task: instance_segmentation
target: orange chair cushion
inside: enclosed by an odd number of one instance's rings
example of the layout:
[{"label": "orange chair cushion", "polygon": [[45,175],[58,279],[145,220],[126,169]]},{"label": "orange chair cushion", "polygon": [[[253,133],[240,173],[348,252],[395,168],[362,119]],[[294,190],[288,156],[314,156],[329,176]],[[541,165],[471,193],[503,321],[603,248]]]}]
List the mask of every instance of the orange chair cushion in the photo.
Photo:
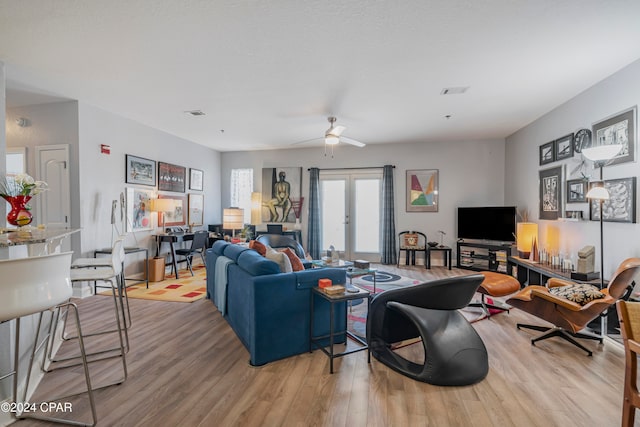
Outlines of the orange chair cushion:
[{"label": "orange chair cushion", "polygon": [[505,296],[514,293],[520,289],[520,284],[517,279],[509,275],[499,273],[482,271],[482,273],[485,277],[478,290],[478,292],[490,295],[490,296],[499,297]]}]

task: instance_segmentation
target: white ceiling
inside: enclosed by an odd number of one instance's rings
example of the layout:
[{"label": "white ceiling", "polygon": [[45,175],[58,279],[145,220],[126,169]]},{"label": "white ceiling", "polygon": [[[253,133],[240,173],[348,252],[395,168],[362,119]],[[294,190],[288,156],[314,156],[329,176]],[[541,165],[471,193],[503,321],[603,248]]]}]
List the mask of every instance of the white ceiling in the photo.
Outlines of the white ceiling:
[{"label": "white ceiling", "polygon": [[[404,0],[268,0],[108,0],[0,0],[0,61],[6,62],[9,107],[66,98],[88,103],[192,141],[223,151],[290,147],[293,142],[323,136],[328,115],[337,115],[339,124],[347,126],[344,135],[370,144],[383,143],[503,138],[640,57],[640,1],[636,0]],[[470,86],[467,94],[442,96],[441,89],[454,86]],[[185,114],[184,110],[203,110],[207,115],[196,117]]]}]

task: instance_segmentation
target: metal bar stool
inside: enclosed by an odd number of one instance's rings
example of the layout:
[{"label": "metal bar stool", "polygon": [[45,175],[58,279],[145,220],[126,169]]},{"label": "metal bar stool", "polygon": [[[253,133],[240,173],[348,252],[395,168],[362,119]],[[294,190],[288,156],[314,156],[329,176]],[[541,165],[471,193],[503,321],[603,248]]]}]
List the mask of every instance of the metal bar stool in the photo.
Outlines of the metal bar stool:
[{"label": "metal bar stool", "polygon": [[[46,421],[75,425],[87,425],[94,426],[97,421],[95,404],[88,365],[77,307],[74,303],[69,301],[72,295],[72,288],[69,276],[72,252],[28,258],[0,260],[0,300],[4,302],[0,307],[0,322],[16,319],[16,325],[14,364],[13,371],[8,375],[13,375],[13,398],[15,403],[22,403],[26,402],[29,380],[29,374],[27,377],[22,402],[18,402],[18,379],[20,331],[20,318],[26,316],[58,309],[62,307],[73,310],[75,317],[80,353],[87,390],[71,395],[72,396],[87,393],[92,415],[91,422],[50,417],[46,417],[36,412],[19,412],[15,414],[16,418],[33,418]],[[32,367],[35,353],[38,346],[38,335],[36,335],[32,357],[29,364],[29,373]],[[62,396],[47,399],[51,401],[59,400],[71,396]]]},{"label": "metal bar stool", "polygon": [[[116,325],[116,329],[107,329],[85,334],[83,338],[111,333],[118,333],[119,346],[87,354],[91,357],[90,362],[119,357],[122,361],[123,374],[121,379],[100,387],[101,388],[121,383],[127,379],[128,374],[125,354],[129,349],[128,331],[126,325],[126,318],[122,296],[123,288],[120,283],[124,253],[123,238],[118,238],[115,243],[112,254],[110,267],[82,268],[70,269],[70,275],[71,281],[100,281],[109,282],[111,286],[114,304]],[[53,343],[48,345],[48,361],[53,362],[65,362],[76,359],[78,355],[61,358],[53,358]],[[69,336],[65,334],[68,312],[64,313],[63,340],[79,339],[79,336]],[[43,362],[43,370],[48,372],[59,368],[55,366],[45,369]],[[49,336],[55,336],[55,325],[54,330]],[[72,365],[65,365],[60,367],[66,367]]]}]

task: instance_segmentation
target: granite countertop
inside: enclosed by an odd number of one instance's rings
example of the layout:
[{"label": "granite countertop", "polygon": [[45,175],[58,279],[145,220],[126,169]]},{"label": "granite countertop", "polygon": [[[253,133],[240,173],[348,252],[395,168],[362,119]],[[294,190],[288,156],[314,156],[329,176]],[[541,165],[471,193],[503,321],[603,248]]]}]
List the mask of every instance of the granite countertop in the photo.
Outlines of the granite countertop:
[{"label": "granite countertop", "polygon": [[48,243],[54,240],[63,238],[81,230],[77,229],[63,228],[44,228],[44,229],[32,227],[28,228],[24,227],[20,230],[12,229],[2,229],[0,236],[0,247],[7,247],[21,245],[37,244]]}]

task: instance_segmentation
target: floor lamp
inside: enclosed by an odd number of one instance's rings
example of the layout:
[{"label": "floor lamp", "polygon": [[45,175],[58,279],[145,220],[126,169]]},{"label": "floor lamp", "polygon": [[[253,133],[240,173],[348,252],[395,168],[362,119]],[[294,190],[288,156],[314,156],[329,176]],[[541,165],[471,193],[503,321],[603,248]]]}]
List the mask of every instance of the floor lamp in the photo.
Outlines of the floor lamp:
[{"label": "floor lamp", "polygon": [[[616,144],[611,144],[582,149],[582,154],[588,159],[594,162],[594,165],[599,168],[600,172],[599,180],[590,182],[590,188],[586,196],[589,200],[597,200],[599,204],[600,246],[600,290],[604,289],[604,258],[603,239],[604,235],[603,230],[603,202],[610,199],[610,192],[606,189],[603,177],[603,168],[607,162],[615,157],[622,150],[622,145]],[[606,310],[601,318],[601,330],[600,335],[605,336],[607,329]]]}]

